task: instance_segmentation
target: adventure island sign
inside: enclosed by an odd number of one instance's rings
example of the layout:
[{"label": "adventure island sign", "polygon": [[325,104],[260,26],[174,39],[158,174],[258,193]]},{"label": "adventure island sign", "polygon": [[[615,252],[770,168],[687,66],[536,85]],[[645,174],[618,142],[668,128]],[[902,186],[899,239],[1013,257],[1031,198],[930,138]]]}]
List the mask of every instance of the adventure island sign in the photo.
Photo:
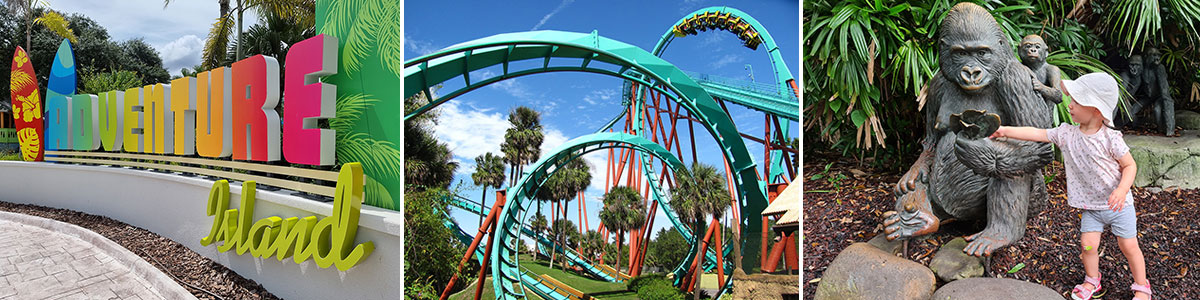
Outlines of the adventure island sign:
[{"label": "adventure island sign", "polygon": [[[17,139],[23,160],[40,161],[66,153],[121,152],[203,157],[207,159],[289,163],[318,166],[342,164],[333,193],[333,214],[318,221],[316,216],[283,218],[273,216],[253,221],[256,182],[246,180],[239,209],[229,209],[229,184],[224,179],[213,183],[206,214],[214,219],[209,235],[200,240],[204,246],[223,241],[216,249],[265,258],[274,255],[279,261],[291,256],[297,264],[312,258],[321,269],[334,265],[341,270],[348,270],[369,255],[375,247],[370,241],[354,245],[362,203],[398,210],[400,187],[399,149],[400,89],[399,5],[383,1],[333,5],[332,0],[316,2],[316,36],[289,46],[281,84],[281,66],[274,57],[257,55],[191,76],[139,87],[92,94],[76,94],[76,63],[70,42],[63,40],[50,69],[44,98],[40,93],[29,53],[19,47],[14,51],[10,84]],[[337,131],[319,127],[319,119],[350,124]],[[345,117],[335,108],[349,106]],[[275,109],[285,104],[282,117]]]}]

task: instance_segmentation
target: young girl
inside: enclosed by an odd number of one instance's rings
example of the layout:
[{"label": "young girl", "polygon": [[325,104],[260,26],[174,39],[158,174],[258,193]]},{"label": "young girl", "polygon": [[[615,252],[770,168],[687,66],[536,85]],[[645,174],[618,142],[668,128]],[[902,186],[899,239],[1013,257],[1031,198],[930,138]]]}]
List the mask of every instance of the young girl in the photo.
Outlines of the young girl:
[{"label": "young girl", "polygon": [[1134,282],[1131,286],[1136,299],[1149,300],[1152,294],[1145,272],[1144,257],[1138,245],[1136,218],[1131,188],[1136,172],[1136,165],[1120,132],[1112,129],[1112,115],[1119,97],[1118,85],[1113,77],[1104,73],[1092,73],[1081,76],[1076,80],[1062,80],[1062,91],[1073,99],[1069,104],[1070,114],[1078,126],[1065,123],[1055,128],[1043,129],[1028,127],[1000,127],[990,138],[1006,138],[1053,143],[1060,148],[1064,158],[1067,177],[1068,205],[1082,210],[1080,225],[1081,229],[1082,259],[1085,271],[1084,283],[1075,286],[1072,292],[1072,300],[1088,300],[1101,288],[1099,266],[1098,246],[1105,226],[1111,226],[1112,233],[1118,237],[1118,244],[1128,263]]}]

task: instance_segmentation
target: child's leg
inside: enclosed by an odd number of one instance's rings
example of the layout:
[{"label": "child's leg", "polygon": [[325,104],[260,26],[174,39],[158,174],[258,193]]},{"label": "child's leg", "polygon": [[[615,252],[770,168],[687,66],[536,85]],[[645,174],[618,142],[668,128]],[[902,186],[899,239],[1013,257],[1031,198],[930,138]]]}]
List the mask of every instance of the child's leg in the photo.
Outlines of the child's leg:
[{"label": "child's leg", "polygon": [[1143,253],[1140,249],[1136,236],[1132,238],[1122,238],[1118,237],[1118,244],[1120,249],[1127,259],[1132,275],[1134,282],[1140,285],[1145,285],[1149,283],[1146,277],[1144,257]]},{"label": "child's leg", "polygon": [[[1101,239],[1101,232],[1085,232],[1081,234],[1081,241],[1082,249],[1081,257],[1087,278],[1088,277],[1098,278],[1100,276],[1099,267],[1098,247]],[[1083,283],[1084,287],[1090,289],[1094,289],[1095,287],[1087,283]]]},{"label": "child's leg", "polygon": [[[1117,213],[1113,220],[1112,227],[1112,231],[1118,238],[1118,243],[1119,247],[1126,258],[1135,284],[1144,286],[1149,284],[1146,276],[1144,255],[1140,249],[1137,236],[1136,214],[1134,208],[1130,206],[1121,212]],[[1141,296],[1148,300],[1150,296],[1139,292],[1134,296]]]}]

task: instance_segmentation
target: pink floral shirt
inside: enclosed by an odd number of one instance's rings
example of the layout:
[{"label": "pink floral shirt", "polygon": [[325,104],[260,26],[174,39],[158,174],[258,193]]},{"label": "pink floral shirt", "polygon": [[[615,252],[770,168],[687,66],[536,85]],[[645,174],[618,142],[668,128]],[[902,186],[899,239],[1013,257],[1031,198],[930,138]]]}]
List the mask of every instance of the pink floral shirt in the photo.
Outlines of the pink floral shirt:
[{"label": "pink floral shirt", "polygon": [[[1130,151],[1124,140],[1121,132],[1105,127],[1090,135],[1083,133],[1078,126],[1065,123],[1047,130],[1047,138],[1061,149],[1065,164],[1067,183],[1067,192],[1068,204],[1073,207],[1091,210],[1108,210],[1108,196],[1116,189],[1120,181],[1121,173],[1118,160]],[[1133,207],[1132,193],[1126,193],[1126,207]]]}]

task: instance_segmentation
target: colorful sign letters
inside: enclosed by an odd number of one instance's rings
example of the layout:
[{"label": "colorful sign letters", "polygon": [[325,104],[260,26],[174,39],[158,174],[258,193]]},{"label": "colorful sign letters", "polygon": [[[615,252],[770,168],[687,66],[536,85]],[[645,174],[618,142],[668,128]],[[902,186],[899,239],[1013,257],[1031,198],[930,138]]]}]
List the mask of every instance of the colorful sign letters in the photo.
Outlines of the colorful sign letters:
[{"label": "colorful sign letters", "polygon": [[253,257],[266,258],[274,255],[280,262],[290,256],[298,264],[312,258],[320,268],[327,268],[333,265],[344,272],[359,263],[375,249],[372,241],[354,245],[363,197],[363,171],[360,163],[348,163],[343,165],[338,177],[332,215],[319,220],[314,216],[300,218],[294,217],[283,219],[275,215],[252,222],[255,205],[255,181],[247,181],[243,185],[240,209],[229,209],[230,196],[228,181],[222,180],[214,183],[208,200],[207,215],[215,217],[208,237],[201,238],[201,245],[207,246],[219,241],[225,241],[216,248],[223,252],[234,250],[240,255],[250,252]]},{"label": "colorful sign letters", "polygon": [[[317,128],[317,120],[334,118],[336,85],[319,82],[319,78],[337,73],[338,57],[338,38],[322,34],[291,46],[286,74],[287,100],[286,118],[281,119],[275,108],[281,103],[280,66],[274,57],[258,55],[233,63],[231,67],[220,67],[200,73],[195,77],[185,77],[173,80],[168,84],[155,84],[123,91],[111,91],[95,95],[74,94],[76,75],[71,45],[66,39],[61,44],[52,67],[47,94],[45,150],[99,150],[181,155],[199,155],[203,157],[270,162],[284,159],[292,163],[312,165],[333,165],[335,161],[334,130]],[[37,97],[36,82],[19,81],[14,78],[14,98],[21,92]],[[20,74],[17,68],[29,68],[29,77],[33,79],[30,64],[17,65],[19,59],[29,60],[19,48],[14,58],[14,75]],[[29,149],[43,149],[36,143],[31,143]],[[32,142],[42,135],[30,134]],[[41,116],[35,113],[22,115],[37,118]]]}]

